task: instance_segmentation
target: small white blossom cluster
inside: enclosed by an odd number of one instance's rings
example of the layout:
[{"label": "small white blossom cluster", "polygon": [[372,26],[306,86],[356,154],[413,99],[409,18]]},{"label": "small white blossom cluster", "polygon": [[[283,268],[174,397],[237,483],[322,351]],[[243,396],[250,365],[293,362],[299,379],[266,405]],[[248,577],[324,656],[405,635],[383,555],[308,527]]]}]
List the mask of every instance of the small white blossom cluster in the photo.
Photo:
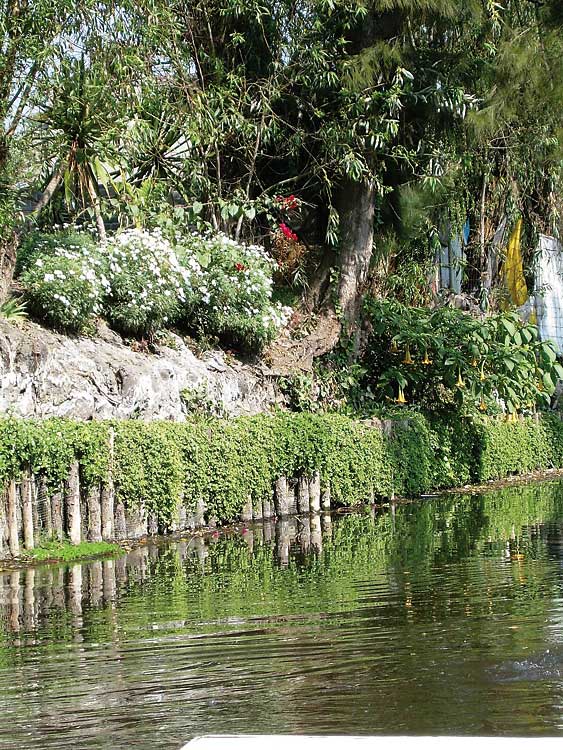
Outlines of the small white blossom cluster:
[{"label": "small white blossom cluster", "polygon": [[102,313],[104,296],[109,292],[109,281],[104,271],[104,265],[99,256],[97,247],[88,236],[72,233],[58,237],[54,235],[41,237],[35,242],[30,263],[22,278],[33,307],[56,325],[67,329],[78,330],[84,326],[91,317]]},{"label": "small white blossom cluster", "polygon": [[181,264],[172,243],[157,229],[150,231],[139,229],[132,229],[117,234],[105,244],[105,253],[109,271],[111,291],[108,307],[108,316],[122,331],[143,333],[176,320],[182,307],[190,301],[194,293],[193,279],[200,274],[199,264],[193,259],[189,266]]},{"label": "small white blossom cluster", "polygon": [[198,301],[192,316],[197,326],[209,333],[225,337],[250,348],[258,348],[272,339],[278,329],[287,323],[292,311],[272,301],[273,282],[272,275],[275,263],[262,246],[242,244],[222,234],[201,235],[195,233],[182,238],[181,260],[185,265],[196,260],[202,270],[194,275],[194,288]]}]

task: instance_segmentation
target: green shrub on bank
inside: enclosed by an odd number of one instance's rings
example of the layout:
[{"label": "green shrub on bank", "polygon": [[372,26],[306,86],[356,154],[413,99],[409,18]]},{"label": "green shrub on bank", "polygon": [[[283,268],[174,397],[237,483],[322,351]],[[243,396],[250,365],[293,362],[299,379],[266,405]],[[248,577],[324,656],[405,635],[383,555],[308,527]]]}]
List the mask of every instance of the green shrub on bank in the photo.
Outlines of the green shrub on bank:
[{"label": "green shrub on bank", "polygon": [[548,408],[558,380],[563,378],[563,368],[557,361],[556,350],[551,342],[540,340],[537,326],[522,322],[514,311],[481,318],[445,306],[437,309],[407,307],[395,301],[368,298],[364,306],[370,325],[370,333],[361,361],[365,374],[362,386],[380,401],[395,401],[399,404],[416,404],[428,412],[474,413],[479,410],[491,414],[501,411],[531,414],[535,408]]},{"label": "green shrub on bank", "polygon": [[[323,488],[330,488],[333,503],[351,506],[379,497],[414,496],[437,489],[493,479],[534,470],[563,467],[563,422],[551,415],[508,422],[500,418],[448,420],[414,414],[384,422],[360,421],[342,415],[281,414],[230,419],[195,419],[184,423],[127,421],[82,423],[59,419],[37,420],[0,419],[0,481],[17,478],[25,467],[44,476],[50,488],[59,490],[72,462],[78,459],[84,488],[107,480],[111,464],[117,500],[132,508],[142,506],[166,526],[174,519],[181,501],[192,512],[200,501],[206,505],[208,516],[225,523],[238,517],[249,498],[257,502],[272,496],[273,484],[278,477],[311,476],[319,470]],[[110,436],[113,432],[113,446],[110,450]]]}]

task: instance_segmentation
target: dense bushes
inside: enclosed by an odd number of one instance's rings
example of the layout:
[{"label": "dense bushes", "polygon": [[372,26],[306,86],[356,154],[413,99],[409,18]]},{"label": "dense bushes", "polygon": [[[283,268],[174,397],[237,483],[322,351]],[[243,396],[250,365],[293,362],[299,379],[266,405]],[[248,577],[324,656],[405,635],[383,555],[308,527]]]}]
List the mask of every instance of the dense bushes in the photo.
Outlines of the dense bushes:
[{"label": "dense bushes", "polygon": [[274,263],[261,247],[240,244],[222,235],[204,236],[195,234],[166,236],[158,229],[151,231],[133,229],[116,234],[103,245],[97,245],[87,234],[68,230],[52,234],[32,233],[22,244],[19,262],[21,277],[32,312],[56,327],[69,331],[82,332],[95,316],[103,315],[121,333],[136,335],[151,335],[160,328],[175,324],[205,336],[215,336],[246,351],[257,351],[272,339],[292,311],[272,301],[272,278]]},{"label": "dense bushes", "polygon": [[551,342],[540,342],[537,326],[523,323],[514,312],[481,318],[450,308],[410,308],[396,302],[371,299],[365,305],[371,328],[362,363],[366,372],[364,386],[380,400],[393,400],[400,404],[415,403],[430,411],[471,413],[479,410],[483,412],[532,413],[536,407],[544,408],[549,405],[557,380],[563,377],[563,368],[556,362],[556,353]]},{"label": "dense bushes", "polygon": [[[271,495],[274,482],[280,476],[312,475],[318,469],[324,488],[330,487],[333,503],[351,506],[376,497],[415,496],[431,490],[482,481],[528,471],[563,466],[563,423],[556,417],[547,414],[540,419],[526,418],[513,423],[497,418],[462,419],[456,423],[415,414],[407,418],[379,423],[355,420],[337,415],[280,414],[232,419],[200,419],[184,423],[123,421],[79,423],[56,419],[41,421],[0,419],[0,482],[17,475],[25,465],[45,476],[50,487],[59,487],[75,457],[80,461],[84,486],[105,480],[111,463],[117,498],[130,508],[141,504],[167,524],[175,515],[180,498],[188,510],[194,510],[199,500],[204,502],[210,515],[224,522],[236,518],[249,498],[260,500]],[[110,455],[110,429],[114,434],[114,449]]]},{"label": "dense bushes", "polygon": [[110,292],[110,286],[107,277],[107,264],[89,235],[74,232],[57,235],[43,235],[35,233],[24,242],[19,257],[20,266],[23,270],[21,280],[25,288],[30,310],[56,327],[66,330],[80,330],[85,328],[94,316],[101,314],[104,296]]}]

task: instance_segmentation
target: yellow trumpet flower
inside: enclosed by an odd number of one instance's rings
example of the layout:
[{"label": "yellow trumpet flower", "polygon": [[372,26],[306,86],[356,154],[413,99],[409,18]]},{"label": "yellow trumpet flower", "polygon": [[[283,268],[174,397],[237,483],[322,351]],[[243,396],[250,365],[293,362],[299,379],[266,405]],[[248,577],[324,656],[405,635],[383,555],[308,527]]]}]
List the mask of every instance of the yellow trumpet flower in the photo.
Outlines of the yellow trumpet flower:
[{"label": "yellow trumpet flower", "polygon": [[410,350],[408,344],[405,353],[404,359],[402,360],[403,364],[414,364],[414,363],[411,357]]},{"label": "yellow trumpet flower", "polygon": [[424,360],[423,358],[422,363],[424,365],[428,365],[432,364],[432,360],[429,359],[427,350],[425,350]]},{"label": "yellow trumpet flower", "polygon": [[462,370],[458,369],[458,379],[456,385],[457,387],[461,388],[465,387],[463,386],[465,385],[461,375],[461,371]]},{"label": "yellow trumpet flower", "polygon": [[406,398],[405,398],[403,390],[401,386],[399,386],[398,392],[398,396],[396,400],[397,403],[402,404],[406,404],[407,402]]},{"label": "yellow trumpet flower", "polygon": [[487,410],[487,405],[485,401],[484,400],[483,396],[481,396],[480,404],[479,405],[479,409],[484,412],[485,411]]},{"label": "yellow trumpet flower", "polygon": [[397,343],[395,340],[392,340],[390,350],[391,353],[397,353],[399,350]]}]

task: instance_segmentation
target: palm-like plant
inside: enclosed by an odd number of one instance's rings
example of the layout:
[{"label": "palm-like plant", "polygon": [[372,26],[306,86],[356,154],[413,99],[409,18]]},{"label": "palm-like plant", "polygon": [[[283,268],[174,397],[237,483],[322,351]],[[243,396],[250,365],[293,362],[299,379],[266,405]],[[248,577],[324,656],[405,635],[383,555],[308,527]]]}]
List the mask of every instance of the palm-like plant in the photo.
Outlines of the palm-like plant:
[{"label": "palm-like plant", "polygon": [[75,216],[88,210],[93,214],[100,239],[104,239],[106,234],[102,213],[100,184],[106,184],[109,177],[108,161],[117,161],[117,153],[113,146],[118,117],[116,111],[115,102],[102,72],[93,66],[87,67],[83,58],[64,60],[53,83],[48,101],[40,104],[34,119],[34,144],[42,149],[51,168],[46,186],[36,207],[36,213],[47,205],[55,193],[62,188],[67,209]]}]

